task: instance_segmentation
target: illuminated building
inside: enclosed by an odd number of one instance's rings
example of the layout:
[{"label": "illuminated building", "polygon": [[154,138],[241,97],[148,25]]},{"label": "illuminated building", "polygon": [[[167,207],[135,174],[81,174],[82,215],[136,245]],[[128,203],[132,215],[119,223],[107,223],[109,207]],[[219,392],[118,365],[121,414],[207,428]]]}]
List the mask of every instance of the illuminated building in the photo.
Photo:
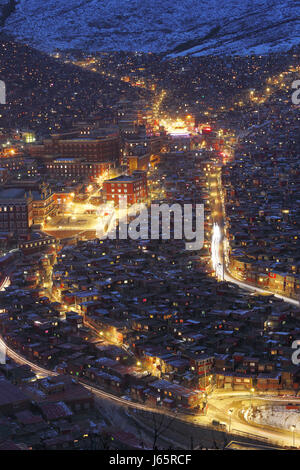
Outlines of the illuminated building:
[{"label": "illuminated building", "polygon": [[131,155],[127,157],[128,172],[131,174],[136,170],[148,171],[147,170],[149,165],[150,159],[150,155],[149,153],[145,153],[144,155],[137,156]]},{"label": "illuminated building", "polygon": [[159,133],[161,134],[159,135],[150,136],[148,139],[149,145],[149,149],[151,154],[156,154],[160,153],[161,150],[165,143],[165,136],[163,133]]},{"label": "illuminated building", "polygon": [[133,118],[132,119],[128,118],[129,119],[123,119],[118,121],[118,125],[123,135],[131,134],[135,134],[137,130],[137,120]]},{"label": "illuminated building", "polygon": [[[11,174],[18,178],[22,175],[31,176],[36,176],[38,172],[37,162],[31,158],[26,158],[22,156],[14,156],[9,158],[3,158],[1,161],[1,167],[8,170]],[[15,172],[19,172],[16,176]]]},{"label": "illuminated building", "polygon": [[0,191],[0,231],[7,232],[11,232],[21,234],[26,234],[33,222],[33,210],[32,203],[33,199],[29,190],[28,194],[23,188],[10,188],[8,189],[4,189]]},{"label": "illuminated building", "polygon": [[105,181],[103,185],[104,199],[107,202],[112,201],[118,205],[121,198],[127,197],[127,203],[130,204],[139,203],[145,201],[147,198],[147,179],[146,172],[140,171],[136,171],[130,176],[126,175],[122,175],[118,177]]},{"label": "illuminated building", "polygon": [[42,251],[46,249],[49,254],[55,250],[56,244],[56,239],[46,234],[42,234],[42,232],[34,232],[29,240],[23,241],[18,244],[18,247],[22,252],[27,254]]},{"label": "illuminated building", "polygon": [[175,133],[170,135],[168,141],[168,146],[171,152],[180,152],[178,151],[184,152],[189,151],[191,148],[191,141],[190,134],[188,133],[179,133]]},{"label": "illuminated building", "polygon": [[140,134],[136,134],[131,136],[127,136],[125,141],[124,156],[134,156],[138,155],[139,156],[143,155],[148,152],[151,154],[159,154],[165,142],[165,136],[162,135],[148,136],[144,133],[142,136],[140,132]]},{"label": "illuminated building", "polygon": [[28,132],[23,132],[22,135],[22,139],[27,143],[32,143],[36,141],[35,133],[30,131],[26,131]]},{"label": "illuminated building", "polygon": [[106,162],[113,162],[118,163],[120,158],[120,138],[118,132],[107,133],[94,131],[89,134],[83,135],[77,132],[66,134],[62,134],[52,135],[51,138],[44,141],[44,154],[60,155],[63,158],[84,158],[89,161]]},{"label": "illuminated building", "polygon": [[49,186],[45,182],[40,186],[38,191],[32,191],[32,199],[33,197],[32,206],[33,210],[32,212],[33,224],[43,224],[47,217],[54,215],[55,210],[56,206],[54,199],[53,194]]},{"label": "illuminated building", "polygon": [[80,179],[78,178],[88,179],[91,181],[95,181],[111,168],[111,163],[107,162],[98,162],[90,161],[92,162],[85,161],[81,159],[75,158],[58,158],[51,162],[46,164],[47,171],[51,177],[60,178],[69,178]]},{"label": "illuminated building", "polygon": [[8,170],[5,168],[0,168],[0,183],[2,184],[6,182],[8,177]]},{"label": "illuminated building", "polygon": [[141,135],[141,133],[134,133],[136,134],[130,136],[126,136],[125,143],[124,154],[127,155],[141,155],[147,152],[149,143],[145,133]]}]

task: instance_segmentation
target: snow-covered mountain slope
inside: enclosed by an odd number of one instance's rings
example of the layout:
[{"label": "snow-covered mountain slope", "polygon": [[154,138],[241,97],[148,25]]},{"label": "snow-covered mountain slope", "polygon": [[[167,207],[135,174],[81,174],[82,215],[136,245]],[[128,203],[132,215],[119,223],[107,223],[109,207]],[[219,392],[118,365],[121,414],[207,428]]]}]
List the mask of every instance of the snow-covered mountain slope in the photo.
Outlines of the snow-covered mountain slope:
[{"label": "snow-covered mountain slope", "polygon": [[300,43],[300,0],[80,0],[19,0],[16,10],[7,20],[4,30],[21,40],[42,50],[52,51],[56,48],[63,49],[75,48],[93,51],[98,50],[113,50],[167,52],[172,56],[189,53],[198,55],[209,54],[231,54],[264,53],[270,51],[286,50],[292,46]]}]

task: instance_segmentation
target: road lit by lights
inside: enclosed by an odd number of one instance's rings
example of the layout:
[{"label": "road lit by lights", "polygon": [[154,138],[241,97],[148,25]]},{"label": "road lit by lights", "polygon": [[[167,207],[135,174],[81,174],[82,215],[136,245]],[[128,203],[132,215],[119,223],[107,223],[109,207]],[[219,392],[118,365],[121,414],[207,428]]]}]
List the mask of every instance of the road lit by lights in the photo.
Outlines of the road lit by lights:
[{"label": "road lit by lights", "polygon": [[211,257],[213,268],[219,280],[220,279],[222,278],[223,267],[220,255],[221,233],[220,226],[216,223],[214,223],[212,233],[211,253]]}]

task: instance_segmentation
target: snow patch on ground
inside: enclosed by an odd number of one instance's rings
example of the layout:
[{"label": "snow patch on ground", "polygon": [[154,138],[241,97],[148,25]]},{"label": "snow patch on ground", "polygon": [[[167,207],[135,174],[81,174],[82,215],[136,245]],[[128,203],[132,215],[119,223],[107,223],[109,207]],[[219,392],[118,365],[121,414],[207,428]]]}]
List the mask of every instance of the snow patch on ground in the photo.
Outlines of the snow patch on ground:
[{"label": "snow patch on ground", "polygon": [[283,406],[276,406],[272,407],[260,407],[253,410],[249,407],[244,413],[244,417],[248,422],[252,422],[263,425],[268,425],[273,427],[287,430],[291,430],[291,426],[295,426],[295,431],[300,431],[300,410],[290,410]]},{"label": "snow patch on ground", "polygon": [[296,0],[143,0],[112,0],[104,2],[97,0],[19,0],[16,10],[7,20],[5,30],[24,42],[50,52],[57,48],[62,49],[78,48],[91,51],[102,50],[112,50],[165,52],[173,56],[189,53],[197,55],[218,54],[246,54],[251,53],[262,54],[272,50],[284,50],[300,42],[300,2]]}]

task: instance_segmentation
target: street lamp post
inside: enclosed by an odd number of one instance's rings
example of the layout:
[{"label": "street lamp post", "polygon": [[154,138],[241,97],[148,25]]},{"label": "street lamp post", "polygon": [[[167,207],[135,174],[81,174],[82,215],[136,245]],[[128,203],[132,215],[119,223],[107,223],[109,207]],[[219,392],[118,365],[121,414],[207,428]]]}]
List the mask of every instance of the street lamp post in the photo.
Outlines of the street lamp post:
[{"label": "street lamp post", "polygon": [[251,410],[253,407],[253,394],[255,390],[254,388],[251,388],[250,391],[251,392],[250,396]]},{"label": "street lamp post", "polygon": [[231,431],[231,423],[233,410],[231,409],[228,410],[229,418],[229,434]]},{"label": "street lamp post", "polygon": [[295,447],[295,430],[296,426],[295,425],[291,425],[292,435],[292,446]]}]

